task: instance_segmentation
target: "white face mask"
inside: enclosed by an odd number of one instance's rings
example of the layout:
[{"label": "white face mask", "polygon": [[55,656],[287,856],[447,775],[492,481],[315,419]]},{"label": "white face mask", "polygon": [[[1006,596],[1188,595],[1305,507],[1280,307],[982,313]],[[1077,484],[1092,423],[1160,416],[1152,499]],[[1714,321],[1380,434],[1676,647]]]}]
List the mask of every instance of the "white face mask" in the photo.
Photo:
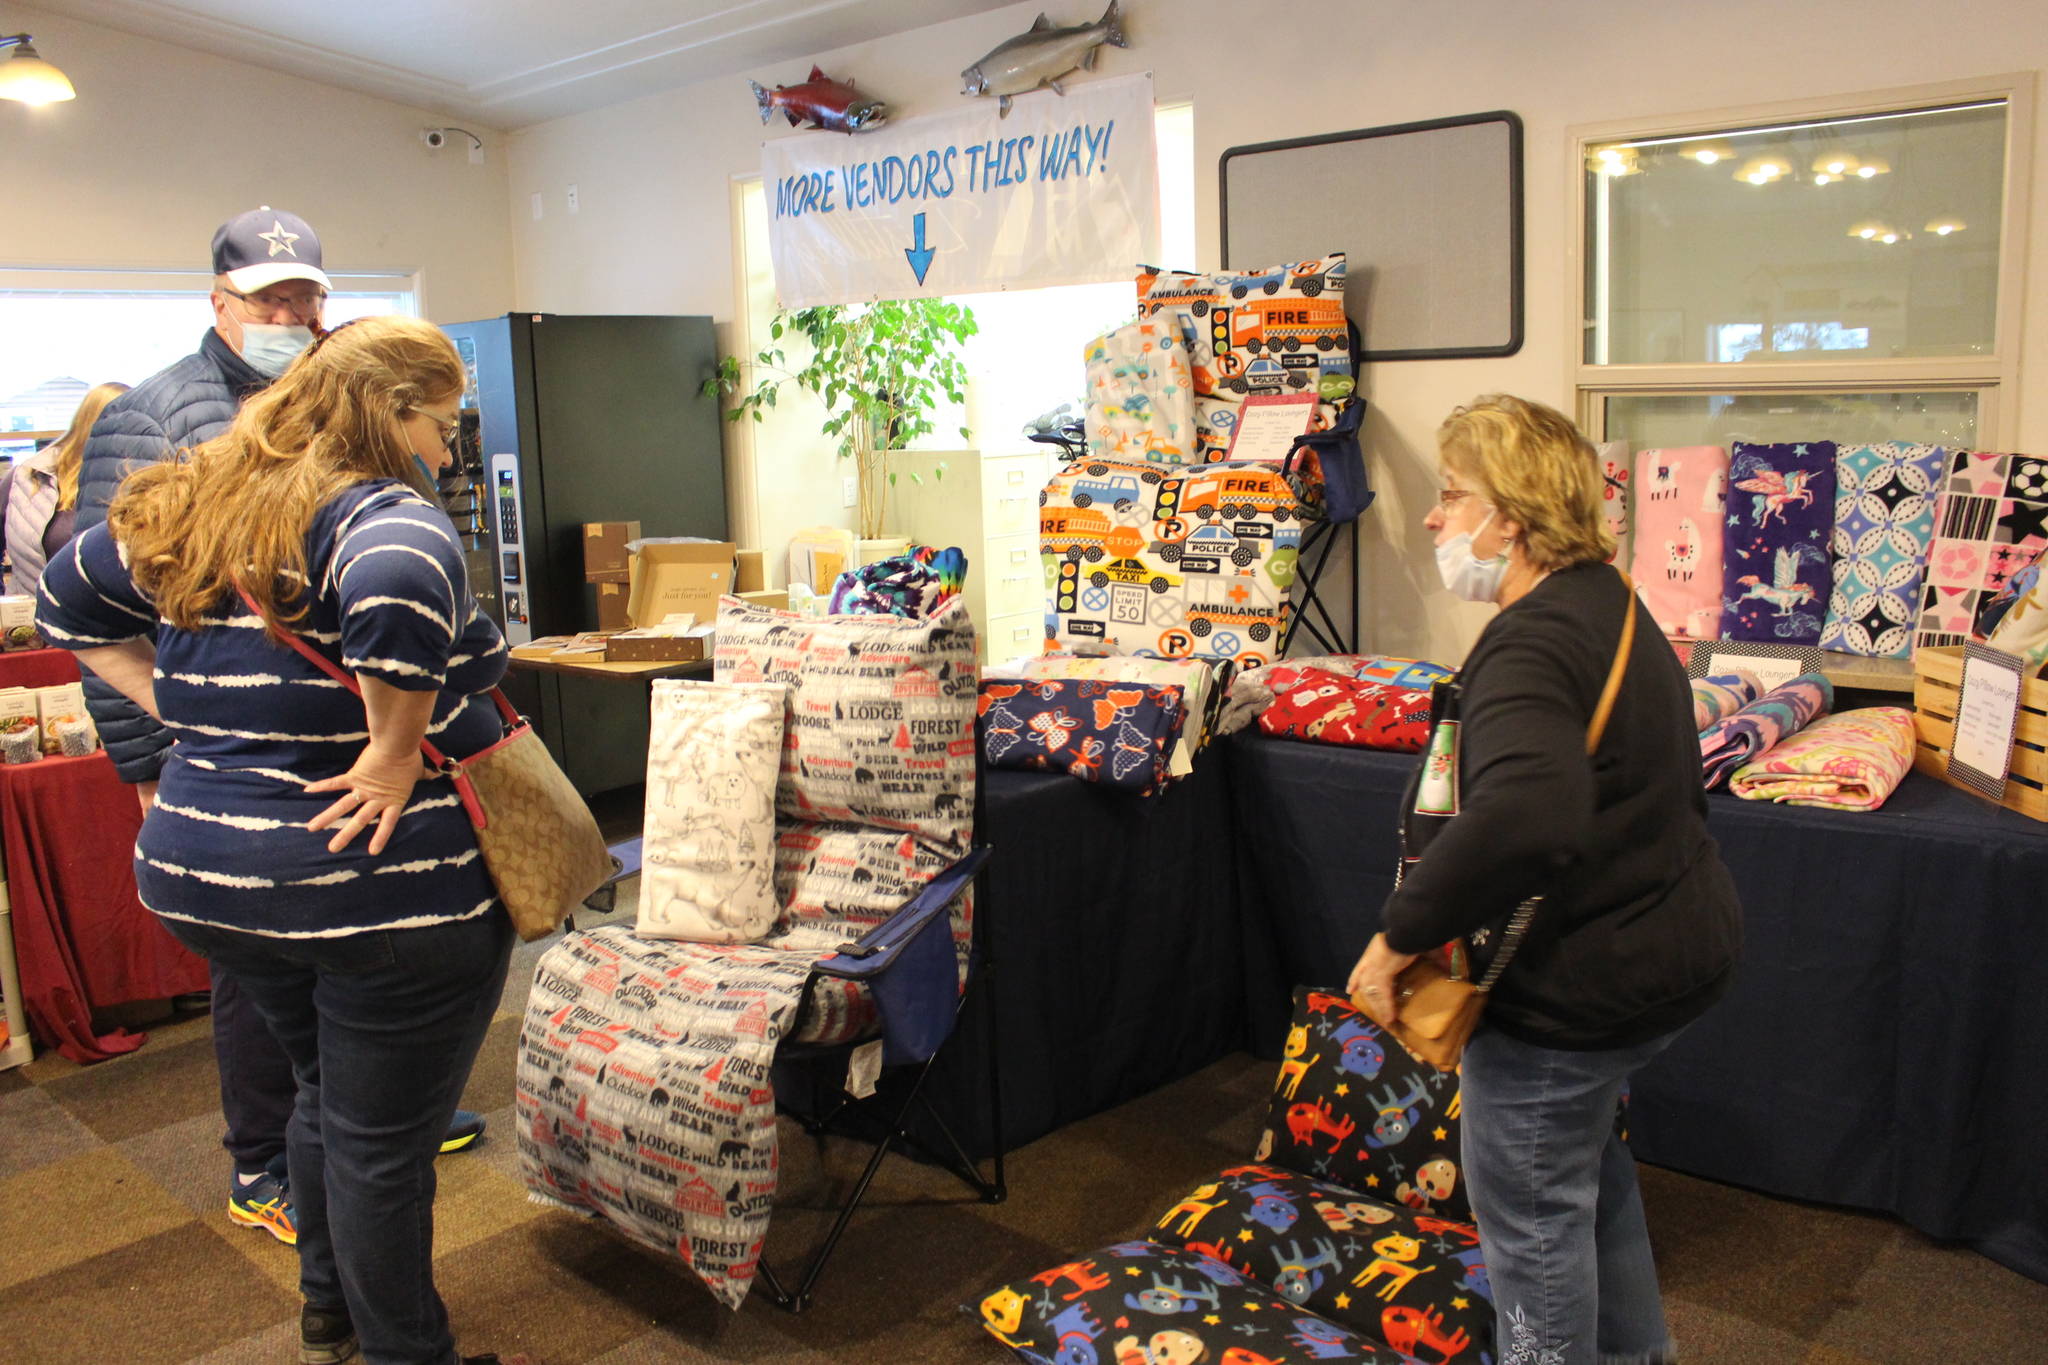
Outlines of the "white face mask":
[{"label": "white face mask", "polygon": [[1447,590],[1467,601],[1486,603],[1495,602],[1508,565],[1506,550],[1489,560],[1480,560],[1472,554],[1471,547],[1478,530],[1483,530],[1495,515],[1490,511],[1487,517],[1473,532],[1461,532],[1435,546],[1435,555],[1441,578]]},{"label": "white face mask", "polygon": [[243,337],[240,354],[248,365],[266,378],[275,379],[282,375],[292,362],[313,343],[313,333],[305,326],[241,322]]}]

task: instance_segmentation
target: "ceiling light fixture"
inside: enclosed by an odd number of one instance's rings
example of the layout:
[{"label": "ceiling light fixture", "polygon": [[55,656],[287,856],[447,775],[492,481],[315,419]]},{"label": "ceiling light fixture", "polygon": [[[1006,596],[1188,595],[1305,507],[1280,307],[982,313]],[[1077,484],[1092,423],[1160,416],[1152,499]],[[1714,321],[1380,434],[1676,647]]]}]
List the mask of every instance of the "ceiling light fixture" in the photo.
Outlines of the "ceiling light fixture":
[{"label": "ceiling light fixture", "polygon": [[75,91],[70,81],[60,70],[41,59],[31,43],[29,33],[0,37],[0,49],[13,48],[12,52],[0,61],[0,99],[12,100],[36,106],[74,99]]},{"label": "ceiling light fixture", "polygon": [[1847,235],[1865,240],[1876,240],[1891,231],[1887,225],[1875,220],[1865,220],[1851,226],[1847,231]]},{"label": "ceiling light fixture", "polygon": [[1968,226],[1962,219],[1951,216],[1947,216],[1928,221],[1925,230],[1938,236],[1946,236],[1965,230]]},{"label": "ceiling light fixture", "polygon": [[1838,180],[1847,174],[1857,172],[1861,162],[1852,154],[1838,148],[1824,153],[1814,159],[1811,169],[1818,175],[1826,175]]},{"label": "ceiling light fixture", "polygon": [[1890,171],[1889,163],[1882,158],[1872,157],[1862,161],[1853,172],[1857,177],[1867,180]]},{"label": "ceiling light fixture", "polygon": [[1790,166],[1783,160],[1773,156],[1761,156],[1744,163],[1734,174],[1734,178],[1756,185],[1768,184],[1788,173]]}]

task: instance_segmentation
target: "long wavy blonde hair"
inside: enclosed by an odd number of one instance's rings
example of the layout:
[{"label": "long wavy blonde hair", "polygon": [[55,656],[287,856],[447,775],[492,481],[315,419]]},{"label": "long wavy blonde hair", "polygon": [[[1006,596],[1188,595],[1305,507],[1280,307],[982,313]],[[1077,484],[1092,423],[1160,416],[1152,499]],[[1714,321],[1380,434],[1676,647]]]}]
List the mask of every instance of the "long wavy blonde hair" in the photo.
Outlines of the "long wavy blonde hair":
[{"label": "long wavy blonde hair", "polygon": [[90,431],[109,402],[130,388],[125,383],[105,382],[94,386],[84,395],[65,432],[52,446],[55,453],[53,470],[59,495],[57,510],[71,510],[77,504],[82,456]]},{"label": "long wavy blonde hair", "polygon": [[109,526],[126,551],[134,579],[166,620],[186,630],[200,628],[207,613],[231,601],[238,586],[246,588],[273,634],[305,618],[309,605],[305,537],[318,510],[348,486],[374,479],[397,479],[430,493],[397,426],[426,405],[453,401],[464,389],[465,371],[452,342],[433,324],[404,316],[365,318],[335,329],[295,360],[283,376],[244,405],[227,431],[175,459],[131,475],[109,509]]}]

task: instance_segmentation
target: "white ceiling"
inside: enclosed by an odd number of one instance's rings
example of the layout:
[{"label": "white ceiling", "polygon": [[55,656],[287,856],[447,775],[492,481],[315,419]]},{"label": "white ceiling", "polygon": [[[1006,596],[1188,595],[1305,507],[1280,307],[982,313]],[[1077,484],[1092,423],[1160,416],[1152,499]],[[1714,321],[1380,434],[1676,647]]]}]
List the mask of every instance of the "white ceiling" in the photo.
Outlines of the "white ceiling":
[{"label": "white ceiling", "polygon": [[281,3],[277,0],[37,0],[45,6],[105,26],[441,112],[507,130],[694,82],[781,62],[1000,7],[1010,0],[605,0],[575,5],[559,0],[346,0],[333,4]]}]

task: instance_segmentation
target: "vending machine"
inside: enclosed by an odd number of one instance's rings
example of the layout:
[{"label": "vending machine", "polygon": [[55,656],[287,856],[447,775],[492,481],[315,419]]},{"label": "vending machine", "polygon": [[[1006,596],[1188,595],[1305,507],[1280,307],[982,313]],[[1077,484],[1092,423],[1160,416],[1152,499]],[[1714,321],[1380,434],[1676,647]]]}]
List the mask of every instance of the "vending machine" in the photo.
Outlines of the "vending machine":
[{"label": "vending machine", "polygon": [[[469,551],[472,590],[514,643],[596,627],[595,588],[583,579],[582,530],[586,522],[638,520],[646,536],[728,537],[719,402],[700,392],[717,365],[712,323],[706,316],[585,316],[524,313],[446,326],[471,376],[463,404],[465,433],[474,425],[476,444],[460,463],[467,486],[443,491]],[[572,780],[587,794],[640,782],[644,776],[647,725],[645,688],[611,680],[515,672],[507,677],[507,694],[529,715]]]}]

